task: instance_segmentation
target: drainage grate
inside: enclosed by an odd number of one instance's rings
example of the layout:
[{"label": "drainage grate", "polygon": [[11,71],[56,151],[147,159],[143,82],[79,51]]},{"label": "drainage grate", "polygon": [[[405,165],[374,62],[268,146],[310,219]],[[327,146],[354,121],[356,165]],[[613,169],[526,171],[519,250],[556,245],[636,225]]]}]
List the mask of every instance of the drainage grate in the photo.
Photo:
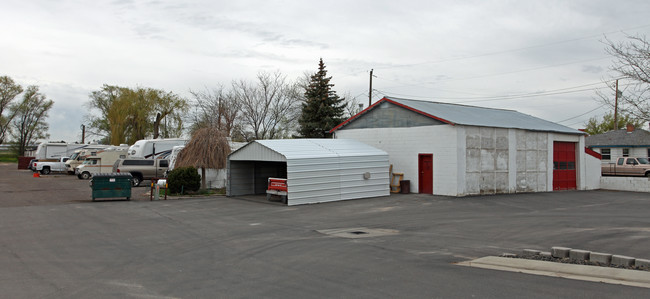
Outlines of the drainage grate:
[{"label": "drainage grate", "polygon": [[364,234],[368,234],[368,232],[362,231],[351,231],[353,232],[348,232],[349,234],[360,235]]},{"label": "drainage grate", "polygon": [[322,230],[316,230],[319,232],[324,234],[338,237],[355,239],[358,238],[366,238],[384,236],[392,235],[400,233],[396,230],[376,228],[356,227],[354,228],[328,229]]}]

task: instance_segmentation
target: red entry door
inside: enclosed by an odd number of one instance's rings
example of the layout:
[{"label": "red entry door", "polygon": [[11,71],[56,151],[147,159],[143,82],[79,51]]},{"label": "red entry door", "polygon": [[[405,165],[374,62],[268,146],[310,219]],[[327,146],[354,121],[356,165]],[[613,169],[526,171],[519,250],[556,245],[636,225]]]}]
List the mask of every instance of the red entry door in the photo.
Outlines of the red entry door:
[{"label": "red entry door", "polygon": [[419,172],[418,183],[418,187],[419,193],[429,194],[433,193],[433,154],[419,154],[418,168]]},{"label": "red entry door", "polygon": [[568,142],[554,142],[553,147],[553,190],[575,190],[577,185],[576,172],[576,143]]}]

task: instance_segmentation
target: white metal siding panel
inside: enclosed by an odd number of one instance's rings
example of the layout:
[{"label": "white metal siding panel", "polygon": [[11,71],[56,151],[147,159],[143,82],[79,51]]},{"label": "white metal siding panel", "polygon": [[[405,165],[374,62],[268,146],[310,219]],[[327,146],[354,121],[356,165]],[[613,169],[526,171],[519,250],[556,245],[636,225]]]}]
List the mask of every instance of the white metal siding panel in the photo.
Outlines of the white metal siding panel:
[{"label": "white metal siding panel", "polygon": [[281,154],[273,150],[268,148],[257,142],[252,142],[235,151],[228,156],[231,161],[268,161],[283,162],[287,159]]},{"label": "white metal siding panel", "polygon": [[433,153],[433,190],[434,194],[454,196],[458,194],[458,175],[457,126],[445,125],[438,126],[429,126],[405,128],[352,129],[336,131],[336,138],[352,139],[360,141],[387,152],[389,156],[389,164],[393,164],[393,172],[404,173],[404,180],[410,180],[410,191],[418,193],[418,153]]}]

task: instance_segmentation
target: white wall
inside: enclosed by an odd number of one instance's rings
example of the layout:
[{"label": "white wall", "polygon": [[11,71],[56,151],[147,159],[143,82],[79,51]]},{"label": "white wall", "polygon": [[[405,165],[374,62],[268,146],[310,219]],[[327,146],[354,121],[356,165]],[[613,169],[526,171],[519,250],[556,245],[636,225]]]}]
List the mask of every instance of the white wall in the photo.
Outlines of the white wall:
[{"label": "white wall", "polygon": [[601,178],[600,187],[601,189],[612,190],[626,191],[641,192],[650,192],[650,178],[642,177],[624,177],[604,176]]},{"label": "white wall", "polygon": [[584,189],[591,190],[600,189],[601,177],[601,160],[588,154],[585,155],[586,161],[585,173],[586,179]]},{"label": "white wall", "polygon": [[459,176],[464,176],[464,165],[461,173],[459,174],[459,169],[463,163],[458,163],[459,147],[457,146],[459,138],[457,132],[458,126],[444,125],[429,126],[402,128],[348,129],[336,131],[336,139],[353,139],[378,148],[388,153],[389,157],[389,163],[393,165],[393,172],[404,173],[404,180],[410,180],[411,192],[418,193],[418,154],[433,154],[433,194],[457,196]]},{"label": "white wall", "polygon": [[[226,186],[227,172],[225,168],[223,169],[206,169],[206,183],[208,188],[213,188],[211,189],[219,188],[223,188]],[[201,175],[202,171],[201,172],[201,168],[198,169],[198,174]]]}]

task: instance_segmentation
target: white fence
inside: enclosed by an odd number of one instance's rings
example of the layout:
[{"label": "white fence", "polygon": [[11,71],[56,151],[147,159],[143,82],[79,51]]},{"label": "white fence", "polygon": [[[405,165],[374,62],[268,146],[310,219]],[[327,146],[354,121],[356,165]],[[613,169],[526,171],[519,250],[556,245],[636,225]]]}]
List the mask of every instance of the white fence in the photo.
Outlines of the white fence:
[{"label": "white fence", "polygon": [[606,176],[601,177],[600,186],[601,189],[610,190],[626,191],[641,192],[650,192],[650,178],[644,177],[624,177]]}]

